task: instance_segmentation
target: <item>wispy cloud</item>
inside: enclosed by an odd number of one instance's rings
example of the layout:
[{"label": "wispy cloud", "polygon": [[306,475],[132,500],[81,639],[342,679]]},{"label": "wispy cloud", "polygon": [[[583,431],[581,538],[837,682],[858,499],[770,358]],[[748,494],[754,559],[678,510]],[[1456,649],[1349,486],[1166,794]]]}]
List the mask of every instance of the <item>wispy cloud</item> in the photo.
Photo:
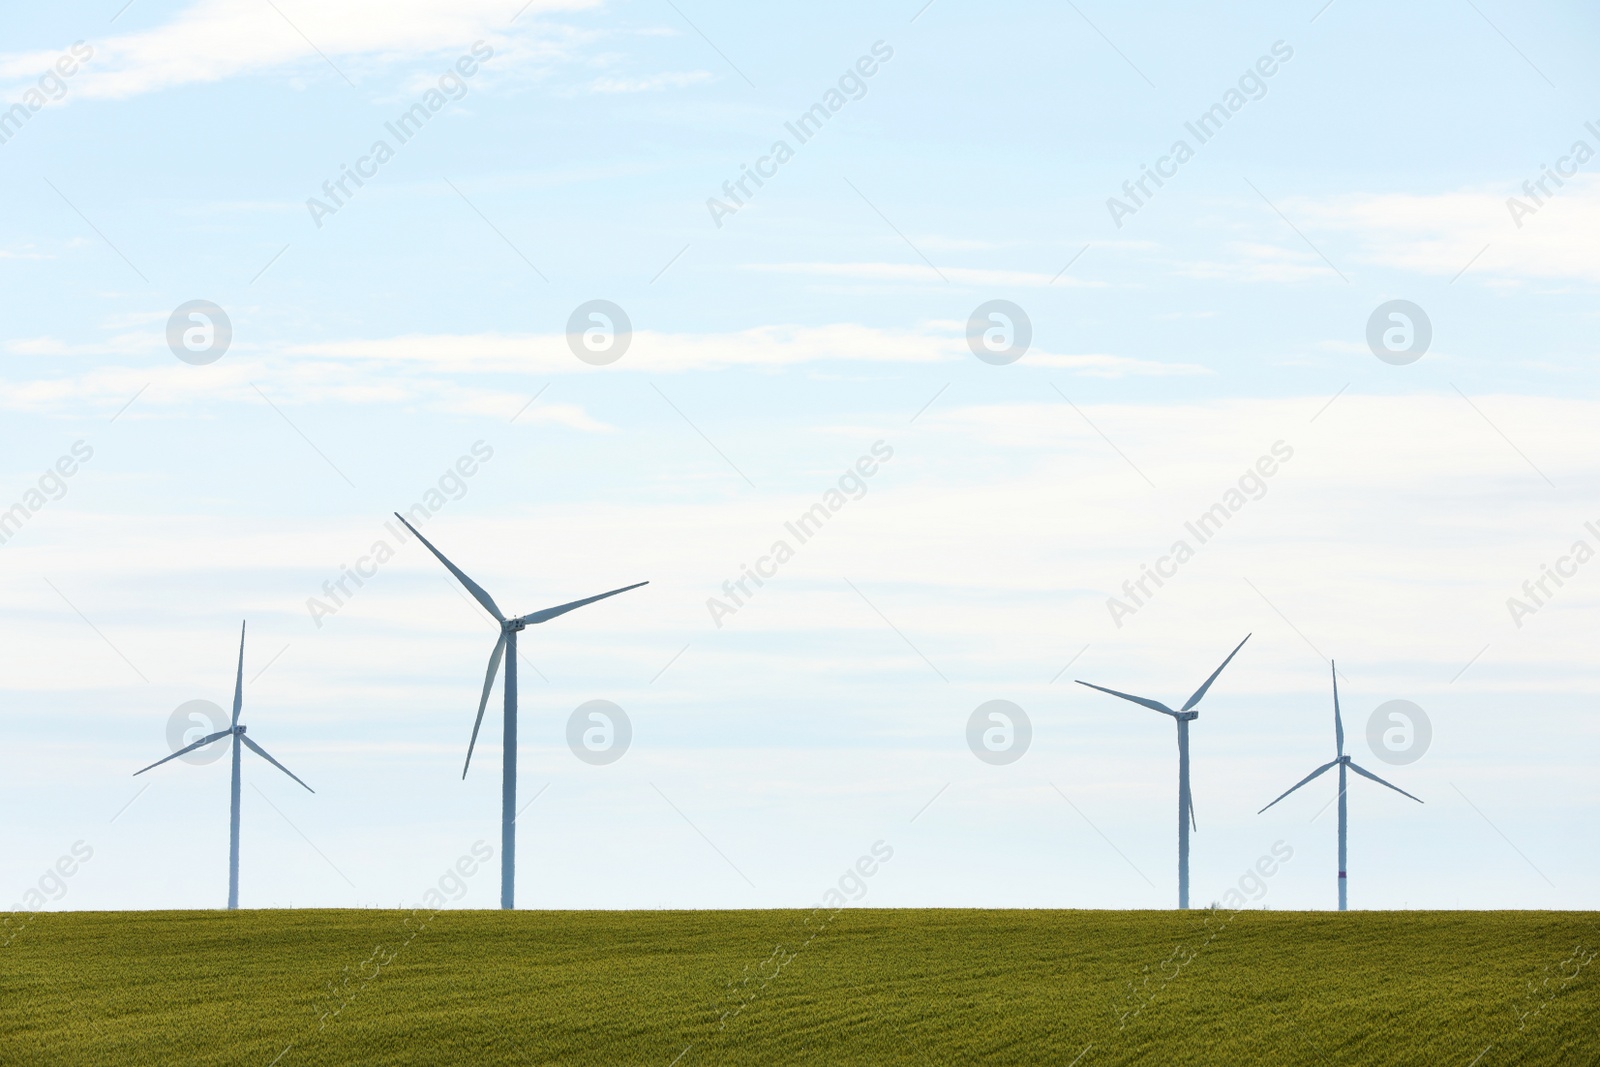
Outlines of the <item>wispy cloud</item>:
[{"label": "wispy cloud", "polygon": [[[875,262],[792,262],[788,263],[746,264],[742,269],[760,272],[791,273],[875,281],[936,283],[940,280],[922,264]],[[940,265],[939,272],[953,283],[977,286],[1005,286],[1046,287],[1051,285],[1056,276],[1046,272],[953,267]],[[1063,276],[1055,283],[1059,287],[1101,287],[1102,282]]]},{"label": "wispy cloud", "polygon": [[[1537,205],[1520,189],[1508,183],[1504,188],[1479,188],[1435,194],[1383,194],[1285,200],[1285,209],[1309,229],[1349,234],[1359,244],[1353,258],[1391,268],[1454,277],[1471,262],[1471,274],[1515,282],[1536,279],[1576,279],[1600,282],[1600,250],[1589,236],[1600,226],[1600,179],[1578,175]],[[1512,196],[1537,209],[1516,224],[1507,201]]]},{"label": "wispy cloud", "polygon": [[670,72],[646,77],[630,78],[604,76],[596,79],[589,87],[591,92],[605,94],[619,94],[662,91],[669,89],[681,88],[710,81],[713,75],[706,71]]},{"label": "wispy cloud", "polygon": [[[161,332],[132,330],[119,322],[120,331],[100,341],[71,343],[49,336],[20,339],[5,345],[14,356],[49,358],[50,364],[29,377],[15,364],[8,378],[0,379],[0,410],[54,411],[77,401],[118,406],[142,384],[156,383],[140,405],[142,417],[150,417],[164,406],[245,389],[251,380],[270,380],[289,403],[411,404],[426,409],[508,416],[526,401],[528,380],[537,376],[595,373],[568,350],[565,335],[533,334],[410,335],[272,346],[240,343],[202,376],[170,359]],[[625,359],[606,372],[678,373],[738,366],[776,368],[822,363],[899,364],[967,361],[974,358],[966,345],[963,322],[929,322],[919,329],[891,330],[846,323],[812,327],[766,326],[725,333],[635,332]],[[1029,363],[1088,377],[1164,377],[1210,374],[1206,366],[1126,357],[1108,353],[1058,353],[1035,348],[1024,357]],[[545,407],[537,418],[590,432],[609,428],[581,412]],[[63,375],[60,366],[70,360],[96,361],[101,365]]]},{"label": "wispy cloud", "polygon": [[[357,81],[362,70],[437,55],[453,55],[480,39],[526,51],[536,48],[540,33],[536,16],[597,8],[601,0],[534,0],[513,28],[509,18],[514,9],[501,0],[351,0],[336,4],[317,4],[304,0],[200,0],[155,28],[89,41],[96,53],[74,80],[73,97],[122,98],[178,86],[291,69],[348,65]],[[35,78],[56,61],[57,50],[0,54],[0,82]]]}]

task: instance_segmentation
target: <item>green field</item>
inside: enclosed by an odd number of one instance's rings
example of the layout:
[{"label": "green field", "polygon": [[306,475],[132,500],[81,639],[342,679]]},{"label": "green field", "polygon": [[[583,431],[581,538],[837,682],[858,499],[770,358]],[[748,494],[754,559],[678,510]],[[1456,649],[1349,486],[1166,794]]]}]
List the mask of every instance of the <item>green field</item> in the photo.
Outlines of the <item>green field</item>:
[{"label": "green field", "polygon": [[329,910],[38,914],[0,950],[0,1062],[32,1064],[503,1064],[912,1063],[1461,1065],[1600,1063],[1600,921],[1590,912],[1141,912],[846,909],[842,911],[524,912]]}]

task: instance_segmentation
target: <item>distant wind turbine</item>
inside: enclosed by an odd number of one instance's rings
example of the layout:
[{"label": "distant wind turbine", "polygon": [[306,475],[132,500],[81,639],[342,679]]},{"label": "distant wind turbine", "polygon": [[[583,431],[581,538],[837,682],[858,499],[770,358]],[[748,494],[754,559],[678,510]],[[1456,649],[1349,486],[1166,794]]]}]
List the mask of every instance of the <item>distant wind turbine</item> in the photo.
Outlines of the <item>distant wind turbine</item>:
[{"label": "distant wind turbine", "polygon": [[229,874],[228,910],[236,910],[238,905],[240,831],[241,743],[282,771],[309,791],[313,790],[246,735],[246,727],[239,722],[242,705],[242,674],[245,628],[242,623],[239,661],[231,723],[228,729],[213,733],[136,772],[134,776],[226,737],[233,737],[232,756]]},{"label": "distant wind turbine", "polygon": [[517,754],[517,634],[528,626],[545,622],[578,608],[648,584],[641,582],[516,618],[507,618],[486,591],[459,569],[397,512],[396,517],[427,547],[481,605],[501,624],[501,635],[491,657],[462,775],[465,779],[489,697],[503,657],[505,661],[503,765],[501,909],[511,910],[514,906],[515,810]]},{"label": "distant wind turbine", "polygon": [[1347,840],[1348,824],[1346,791],[1347,787],[1347,768],[1422,804],[1421,800],[1353,763],[1351,757],[1343,753],[1344,734],[1338,700],[1336,668],[1333,668],[1333,692],[1336,734],[1336,759],[1319,767],[1257,813],[1261,813],[1336,765],[1339,769],[1338,816],[1338,910],[1347,911]]},{"label": "distant wind turbine", "polygon": [[1189,722],[1199,717],[1195,709],[1218,676],[1252,635],[1248,634],[1223,662],[1178,711],[1174,711],[1164,704],[1157,701],[1109,689],[1079,680],[1078,683],[1138,704],[1173,717],[1176,721],[1179,756],[1178,805],[1178,846],[1179,909],[1189,908],[1189,834],[1192,823],[1197,828],[1193,811],[1190,785]]}]

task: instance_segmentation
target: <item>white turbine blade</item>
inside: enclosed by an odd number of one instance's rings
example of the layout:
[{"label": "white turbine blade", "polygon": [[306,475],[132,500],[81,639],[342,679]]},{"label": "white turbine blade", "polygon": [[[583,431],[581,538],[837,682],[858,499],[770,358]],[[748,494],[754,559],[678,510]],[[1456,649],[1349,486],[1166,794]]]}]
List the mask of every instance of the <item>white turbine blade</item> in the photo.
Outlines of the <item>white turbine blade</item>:
[{"label": "white turbine blade", "polygon": [[507,635],[503,631],[490,660],[480,703],[473,729],[462,777],[466,777],[471,758],[489,697],[498,672],[507,643]]},{"label": "white turbine blade", "polygon": [[232,713],[232,726],[237,726],[242,706],[242,676],[245,636],[245,623],[241,623],[241,640],[235,694]]},{"label": "white turbine blade", "polygon": [[1187,712],[1199,703],[1212,684],[1252,634],[1247,635],[1205,682],[1182,707],[1181,711]]},{"label": "white turbine blade", "polygon": [[246,735],[242,733],[238,736],[245,745],[311,792],[316,792],[275,759],[260,746]]},{"label": "white turbine blade", "polygon": [[141,774],[172,759],[176,758],[229,735],[234,731],[230,729],[213,733],[201,739],[138,771],[134,772],[134,776]]},{"label": "white turbine blade", "polygon": [[1194,808],[1191,795],[1188,805],[1188,809],[1191,822],[1191,826],[1194,831],[1198,833],[1197,821],[1195,815]]},{"label": "white turbine blade", "polygon": [[575,609],[640,587],[650,583],[645,581],[572,602],[533,613],[523,617],[519,621],[528,625],[542,623]]},{"label": "white turbine blade", "polygon": [[1136,703],[1156,711],[1175,717],[1179,714],[1160,702],[1113,690],[1080,680],[1076,680],[1078,684]]},{"label": "white turbine blade", "polygon": [[1330,666],[1333,678],[1333,693],[1335,716],[1337,751],[1336,755],[1343,757],[1344,733],[1338,698],[1337,683],[1337,673],[1335,664],[1330,659]]},{"label": "white turbine blade", "polygon": [[1262,813],[1295,791],[1331,768],[1338,765],[1339,760],[1335,760],[1321,766],[1312,772],[1259,811],[1258,814]]},{"label": "white turbine blade", "polygon": [[503,624],[507,619],[491,598],[489,594],[457,567],[398,513],[394,514],[420,542],[432,552],[494,618]]},{"label": "white turbine blade", "polygon": [[1365,770],[1352,762],[1349,765],[1350,769],[1363,776],[1388,787],[1420,803],[1423,803],[1420,799],[1392,784]]}]

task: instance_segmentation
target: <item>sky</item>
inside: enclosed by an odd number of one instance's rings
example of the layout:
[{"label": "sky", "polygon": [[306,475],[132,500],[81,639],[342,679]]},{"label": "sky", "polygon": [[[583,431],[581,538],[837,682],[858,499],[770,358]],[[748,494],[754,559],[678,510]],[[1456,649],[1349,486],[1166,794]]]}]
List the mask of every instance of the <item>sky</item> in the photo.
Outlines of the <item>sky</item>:
[{"label": "sky", "polygon": [[1574,3],[1242,4],[809,4],[781,10],[694,2],[114,0],[13,9],[0,46],[0,669],[1,902],[14,910],[219,908],[227,897],[228,761],[152,763],[219,725],[187,705],[229,706],[245,621],[243,723],[312,793],[245,751],[240,899],[244,907],[414,905],[446,878],[452,908],[498,904],[496,864],[451,880],[458,858],[501,846],[499,687],[461,775],[496,626],[390,514],[405,511],[450,559],[518,615],[645,580],[649,584],[522,633],[517,906],[526,908],[809,907],[880,841],[893,853],[852,904],[1166,909],[1176,903],[1177,744],[1165,716],[1072,683],[1079,679],[1179,706],[1248,634],[1193,722],[1193,903],[1221,900],[1280,842],[1293,853],[1249,906],[1326,910],[1336,903],[1334,773],[1257,812],[1335,754],[1332,660],[1350,757],[1415,800],[1360,778],[1349,787],[1352,908],[1592,908],[1598,905],[1595,622],[1600,620],[1600,391],[1595,388],[1600,78],[1588,54],[1597,14]]}]

